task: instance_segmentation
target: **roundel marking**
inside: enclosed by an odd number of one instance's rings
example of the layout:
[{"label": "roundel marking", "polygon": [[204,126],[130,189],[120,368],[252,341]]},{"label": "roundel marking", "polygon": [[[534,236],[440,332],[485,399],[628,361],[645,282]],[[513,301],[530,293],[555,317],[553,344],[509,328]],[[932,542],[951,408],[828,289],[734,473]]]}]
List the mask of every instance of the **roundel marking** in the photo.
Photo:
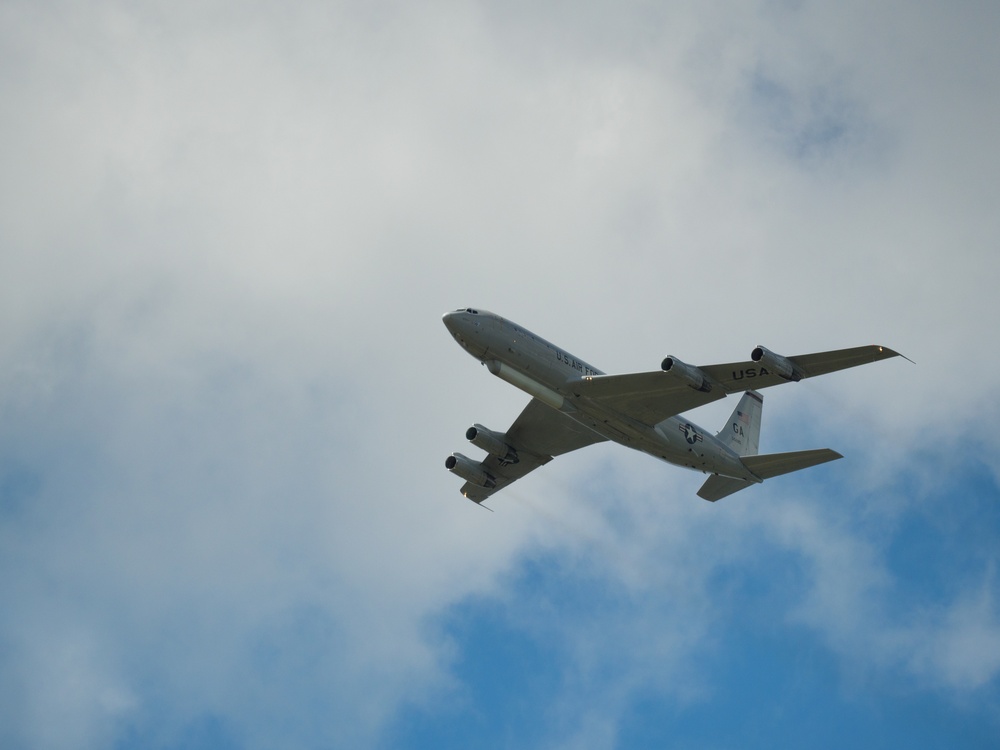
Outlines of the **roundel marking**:
[{"label": "roundel marking", "polygon": [[701,438],[694,426],[689,423],[686,423],[681,426],[680,430],[684,433],[686,440],[689,444],[693,444]]}]

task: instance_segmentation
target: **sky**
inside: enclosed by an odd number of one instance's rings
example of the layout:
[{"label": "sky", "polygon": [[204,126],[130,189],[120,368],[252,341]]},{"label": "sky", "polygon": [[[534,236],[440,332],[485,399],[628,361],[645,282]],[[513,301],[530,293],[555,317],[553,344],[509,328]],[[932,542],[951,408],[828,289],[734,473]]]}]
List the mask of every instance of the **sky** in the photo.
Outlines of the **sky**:
[{"label": "sky", "polygon": [[[160,2],[0,0],[0,746],[7,748],[579,748],[996,747],[1000,738],[1000,356],[998,352],[1000,59],[1000,6],[986,2],[761,0],[746,2]],[[462,436],[474,421],[504,431],[528,399],[463,353],[440,322],[443,312],[472,305],[499,313],[607,372],[654,371],[668,353],[695,365],[743,360],[756,344],[789,355],[878,342],[910,356],[765,391],[762,452],[831,447],[846,459],[773,480],[711,505],[697,498],[702,476],[605,443],[560,458],[491,499],[492,514],[463,499],[443,460],[454,450],[478,455]],[[730,398],[690,415],[714,431],[734,407]]]}]

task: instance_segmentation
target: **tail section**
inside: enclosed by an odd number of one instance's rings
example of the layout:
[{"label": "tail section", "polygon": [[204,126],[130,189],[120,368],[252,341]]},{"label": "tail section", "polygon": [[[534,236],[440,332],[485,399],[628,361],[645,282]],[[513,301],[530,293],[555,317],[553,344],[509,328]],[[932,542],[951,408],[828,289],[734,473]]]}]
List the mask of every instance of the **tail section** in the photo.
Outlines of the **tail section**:
[{"label": "tail section", "polygon": [[748,390],[743,395],[736,407],[727,425],[715,436],[728,447],[742,457],[757,455],[759,447],[759,439],[762,411],[762,396],[757,392]]},{"label": "tail section", "polygon": [[[760,481],[842,458],[841,454],[829,449],[811,450],[761,455],[748,455],[741,458],[743,463]],[[697,494],[702,498],[713,502],[752,485],[753,482],[713,474],[703,485]]]}]

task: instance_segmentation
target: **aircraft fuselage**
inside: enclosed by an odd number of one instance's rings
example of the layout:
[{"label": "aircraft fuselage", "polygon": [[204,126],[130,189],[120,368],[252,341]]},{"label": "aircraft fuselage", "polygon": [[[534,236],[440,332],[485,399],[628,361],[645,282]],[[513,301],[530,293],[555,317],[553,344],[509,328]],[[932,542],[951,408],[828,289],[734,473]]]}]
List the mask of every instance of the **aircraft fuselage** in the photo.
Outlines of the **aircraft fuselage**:
[{"label": "aircraft fuselage", "polygon": [[574,385],[587,379],[604,375],[599,369],[501,316],[469,308],[445,314],[443,320],[450,333],[469,354],[486,365],[490,372],[609,440],[643,452],[672,464],[704,472],[737,478],[756,483],[762,481],[749,471],[735,452],[715,437],[682,416],[671,417],[653,426],[644,424],[582,396],[574,390]]}]

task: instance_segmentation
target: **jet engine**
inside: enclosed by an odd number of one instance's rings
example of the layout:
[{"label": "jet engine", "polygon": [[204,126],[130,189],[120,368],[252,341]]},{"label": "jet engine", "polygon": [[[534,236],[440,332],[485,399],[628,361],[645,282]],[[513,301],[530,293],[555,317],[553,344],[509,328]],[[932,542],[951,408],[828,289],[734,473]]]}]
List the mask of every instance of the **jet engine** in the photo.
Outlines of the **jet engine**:
[{"label": "jet engine", "polygon": [[701,370],[695,366],[689,365],[672,356],[668,356],[662,362],[661,367],[663,371],[673,373],[689,386],[697,391],[706,392],[711,391],[711,384],[709,380]]},{"label": "jet engine", "polygon": [[751,353],[751,358],[754,362],[758,362],[772,372],[787,380],[794,381],[801,381],[803,374],[790,360],[767,349],[761,346],[757,346]]},{"label": "jet engine", "polygon": [[502,463],[517,463],[519,459],[516,450],[505,442],[505,435],[488,429],[480,424],[476,424],[467,430],[466,437],[472,444],[499,458]]},{"label": "jet engine", "polygon": [[446,459],[445,467],[452,472],[468,482],[482,487],[491,488],[496,486],[495,479],[486,472],[481,469],[478,463],[459,453],[454,453]]}]

